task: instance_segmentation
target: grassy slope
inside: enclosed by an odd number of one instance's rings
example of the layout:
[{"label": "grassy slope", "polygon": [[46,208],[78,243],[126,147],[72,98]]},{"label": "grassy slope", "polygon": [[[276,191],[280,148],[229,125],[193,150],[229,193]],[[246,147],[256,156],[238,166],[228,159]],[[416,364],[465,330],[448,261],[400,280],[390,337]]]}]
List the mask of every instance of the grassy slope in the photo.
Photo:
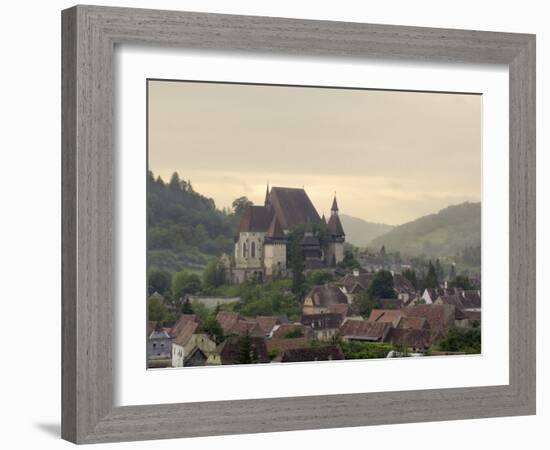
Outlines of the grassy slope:
[{"label": "grassy slope", "polygon": [[434,214],[428,215],[396,227],[385,234],[374,239],[371,243],[371,248],[379,248],[384,244],[387,251],[398,251],[405,255],[413,256],[424,255],[432,257],[452,257],[461,251],[464,247],[480,245],[481,233],[481,203],[464,203],[457,205],[450,206]]}]

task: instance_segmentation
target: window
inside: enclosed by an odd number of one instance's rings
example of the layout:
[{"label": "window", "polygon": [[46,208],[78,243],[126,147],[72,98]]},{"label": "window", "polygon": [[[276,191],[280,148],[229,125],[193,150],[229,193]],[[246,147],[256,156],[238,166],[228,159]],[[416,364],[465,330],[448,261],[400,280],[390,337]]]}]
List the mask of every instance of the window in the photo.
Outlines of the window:
[{"label": "window", "polygon": [[243,254],[243,257],[247,258],[247,245],[245,241],[243,244],[242,250]]},{"label": "window", "polygon": [[256,246],[255,242],[252,242],[251,247],[251,257],[254,258],[255,258],[256,254]]}]

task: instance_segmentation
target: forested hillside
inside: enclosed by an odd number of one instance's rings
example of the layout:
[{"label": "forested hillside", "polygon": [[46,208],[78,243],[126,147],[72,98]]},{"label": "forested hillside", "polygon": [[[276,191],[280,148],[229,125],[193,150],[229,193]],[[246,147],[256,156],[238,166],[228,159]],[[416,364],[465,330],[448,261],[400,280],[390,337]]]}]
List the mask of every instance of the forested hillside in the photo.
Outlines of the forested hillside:
[{"label": "forested hillside", "polygon": [[479,249],[481,241],[481,203],[466,203],[450,206],[434,214],[428,215],[396,227],[387,233],[374,239],[369,246],[376,249],[384,246],[388,252],[399,251],[402,255],[413,256],[424,255],[428,257],[451,257],[460,256],[468,266],[476,266],[480,265],[479,254]]},{"label": "forested hillside", "polygon": [[148,266],[165,269],[173,272],[186,268],[192,270],[202,270],[211,258],[226,253],[231,254],[233,250],[233,239],[236,231],[238,218],[230,211],[217,210],[213,200],[194,191],[191,182],[180,179],[177,173],[173,174],[169,182],[165,183],[160,177],[155,178],[153,173],[149,171],[147,180]]}]

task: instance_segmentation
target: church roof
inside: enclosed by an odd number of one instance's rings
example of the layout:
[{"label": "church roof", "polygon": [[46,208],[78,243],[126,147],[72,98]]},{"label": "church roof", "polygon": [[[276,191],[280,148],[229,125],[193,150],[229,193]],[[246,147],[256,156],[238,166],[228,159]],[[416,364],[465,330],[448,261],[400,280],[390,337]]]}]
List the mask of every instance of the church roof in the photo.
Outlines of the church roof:
[{"label": "church roof", "polygon": [[272,215],[270,211],[263,206],[249,206],[241,218],[239,229],[240,232],[265,232],[270,225],[272,219]]},{"label": "church roof", "polygon": [[338,211],[338,207],[337,203],[336,196],[335,196],[332,204],[331,211]]},{"label": "church roof", "polygon": [[267,231],[267,237],[273,239],[284,239],[285,237],[283,230],[278,219],[276,215],[274,215]]},{"label": "church roof", "polygon": [[327,227],[331,235],[336,236],[344,236],[345,234],[340,220],[338,215],[334,214],[330,217]]},{"label": "church roof", "polygon": [[270,198],[273,209],[278,218],[283,229],[287,230],[294,226],[308,223],[317,224],[323,223],[316,210],[304,189],[296,188],[271,187]]}]

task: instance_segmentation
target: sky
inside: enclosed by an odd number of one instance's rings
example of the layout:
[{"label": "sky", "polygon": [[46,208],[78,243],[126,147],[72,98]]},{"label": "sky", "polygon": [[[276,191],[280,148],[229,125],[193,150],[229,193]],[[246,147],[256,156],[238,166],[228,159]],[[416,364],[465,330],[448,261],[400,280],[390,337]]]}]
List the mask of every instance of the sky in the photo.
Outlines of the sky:
[{"label": "sky", "polygon": [[256,204],[263,204],[266,185],[304,188],[320,214],[329,214],[333,196],[337,195],[340,212],[369,221],[394,225],[401,224],[465,201],[481,201],[481,117],[482,99],[481,95],[350,89],[342,89],[150,80],[148,86],[148,168],[167,181],[175,170],[184,180],[191,180],[194,190],[214,200],[218,208],[230,208],[234,199],[245,195]]}]

